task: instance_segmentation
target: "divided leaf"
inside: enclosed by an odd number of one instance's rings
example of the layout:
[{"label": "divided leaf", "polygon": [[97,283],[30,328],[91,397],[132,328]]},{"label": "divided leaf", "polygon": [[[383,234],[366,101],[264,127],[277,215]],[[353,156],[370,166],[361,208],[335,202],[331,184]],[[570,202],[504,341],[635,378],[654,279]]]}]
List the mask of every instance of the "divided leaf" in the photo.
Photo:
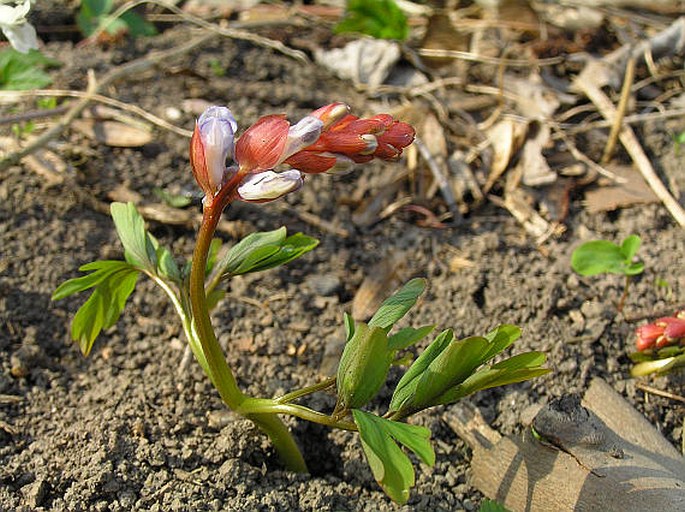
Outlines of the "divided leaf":
[{"label": "divided leaf", "polygon": [[456,341],[451,330],[443,331],[414,362],[400,380],[393,394],[389,409],[394,418],[403,417],[435,405],[450,403],[482,389],[524,381],[549,372],[549,370],[539,367],[545,362],[545,355],[539,352],[530,352],[517,355],[486,368],[479,368],[512,344],[520,335],[520,329],[512,325],[501,325],[483,337],[476,336]]},{"label": "divided leaf", "polygon": [[72,338],[78,342],[83,354],[88,355],[95,340],[102,330],[110,327],[115,324],[124,308],[128,298],[133,291],[138,278],[139,270],[127,262],[106,260],[93,262],[82,266],[79,271],[93,271],[85,276],[68,280],[58,287],[52,296],[52,300],[58,300],[93,287],[94,289],[87,301],[79,308],[73,319],[71,331]]},{"label": "divided leaf", "polygon": [[363,449],[375,478],[388,496],[394,501],[400,504],[406,503],[409,497],[409,489],[415,484],[415,476],[413,467],[408,457],[397,444],[398,442],[413,452],[426,464],[433,465],[435,461],[435,455],[430,442],[430,430],[424,427],[410,425],[389,420],[356,409],[351,412],[358,427]]}]

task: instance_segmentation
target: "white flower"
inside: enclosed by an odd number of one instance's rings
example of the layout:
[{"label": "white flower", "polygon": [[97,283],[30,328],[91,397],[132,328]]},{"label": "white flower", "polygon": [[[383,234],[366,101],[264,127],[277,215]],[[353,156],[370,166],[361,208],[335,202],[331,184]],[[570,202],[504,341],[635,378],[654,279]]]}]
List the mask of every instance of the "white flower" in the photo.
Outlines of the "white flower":
[{"label": "white flower", "polygon": [[237,190],[240,197],[243,201],[252,202],[266,202],[274,200],[298,189],[303,185],[303,178],[299,170],[292,169],[277,173],[270,170],[251,175],[244,179]]},{"label": "white flower", "polygon": [[33,26],[26,21],[26,16],[31,8],[31,0],[0,0],[0,28],[5,36],[13,47],[18,51],[22,53],[27,53],[31,49],[37,49],[37,39],[36,32]]}]

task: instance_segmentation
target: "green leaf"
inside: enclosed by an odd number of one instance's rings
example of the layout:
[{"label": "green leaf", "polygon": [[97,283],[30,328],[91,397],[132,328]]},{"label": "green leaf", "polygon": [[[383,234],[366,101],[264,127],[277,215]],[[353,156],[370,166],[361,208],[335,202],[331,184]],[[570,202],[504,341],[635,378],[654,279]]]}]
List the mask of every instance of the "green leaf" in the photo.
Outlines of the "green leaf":
[{"label": "green leaf", "polygon": [[406,16],[393,0],[348,0],[345,18],[334,28],[336,33],[354,32],[368,35],[376,38],[385,39],[405,40],[409,34],[409,28]]},{"label": "green leaf", "polygon": [[435,461],[435,455],[430,444],[430,430],[423,427],[410,425],[389,420],[356,409],[351,412],[358,427],[363,449],[375,478],[386,493],[392,500],[400,504],[406,503],[409,497],[409,490],[415,483],[414,469],[408,457],[397,444],[398,442],[413,452],[426,464],[433,465]]},{"label": "green leaf", "polygon": [[620,247],[611,242],[603,240],[594,240],[583,244],[573,251],[571,263],[573,270],[579,274],[585,276],[590,276],[608,272],[615,273],[622,273],[624,257]]},{"label": "green leaf", "polygon": [[181,272],[174,258],[169,249],[157,244],[156,253],[157,269],[160,276],[168,278],[178,283],[182,280]]},{"label": "green leaf", "polygon": [[388,340],[386,332],[379,327],[373,327],[361,322],[356,324],[352,338],[346,344],[339,363],[336,380],[338,396],[336,411],[342,411],[363,406],[375,396],[385,382],[394,356],[394,351],[388,351]]},{"label": "green leaf", "polygon": [[252,233],[246,236],[229,250],[218,264],[217,270],[224,274],[235,274],[236,270],[240,267],[243,261],[254,251],[265,246],[279,246],[285,240],[287,232],[285,226],[273,231]]},{"label": "green leaf", "polygon": [[129,266],[110,274],[96,285],[94,290],[88,299],[79,309],[73,319],[71,333],[74,340],[78,342],[82,353],[87,356],[90,351],[95,340],[102,330],[110,327],[115,324],[124,308],[126,301],[134,289],[140,271]]},{"label": "green leaf", "polygon": [[411,280],[392,296],[385,300],[374,315],[369,322],[369,326],[382,328],[388,330],[414,306],[418,298],[424,290],[426,285],[426,279],[416,278]]},{"label": "green leaf", "polygon": [[590,276],[605,273],[611,273],[627,275],[635,275],[641,273],[644,269],[644,264],[631,262],[640,246],[640,238],[636,235],[630,235],[623,242],[621,246],[605,240],[595,240],[584,243],[573,251],[572,255],[571,264],[574,271],[583,276]]},{"label": "green leaf", "polygon": [[478,512],[511,512],[501,504],[495,501],[486,498],[482,501]]},{"label": "green leaf", "polygon": [[99,284],[104,280],[109,278],[112,274],[128,270],[136,270],[129,263],[117,260],[102,260],[85,264],[78,269],[83,272],[92,272],[87,275],[67,280],[56,289],[51,298],[53,300],[60,300],[76,293],[83,291]]},{"label": "green leaf", "polygon": [[286,228],[283,227],[273,231],[252,233],[231,248],[217,266],[217,271],[224,275],[236,275],[267,270],[287,263],[310,251],[318,245],[318,240],[299,233],[286,238]]},{"label": "green leaf", "polygon": [[173,194],[164,189],[155,187],[153,190],[154,194],[162,201],[169,206],[180,209],[188,206],[192,203],[193,199],[191,195],[179,194]]},{"label": "green leaf", "polygon": [[220,300],[226,295],[226,291],[221,289],[216,289],[216,288],[210,292],[207,296],[206,301],[207,299],[207,306],[210,312],[215,308]]},{"label": "green leaf", "polygon": [[217,257],[222,245],[222,241],[218,238],[214,238],[210,243],[210,247],[208,253],[205,275],[209,275],[215,266]]},{"label": "green leaf", "polygon": [[414,412],[437,404],[438,397],[447,390],[460,384],[470,376],[478,366],[482,365],[482,359],[488,348],[489,342],[483,337],[474,336],[461,340],[452,341],[431,363],[418,379],[415,391],[410,403],[410,410]]},{"label": "green leaf", "polygon": [[635,256],[641,244],[641,238],[637,235],[633,234],[624,239],[621,245],[621,251],[626,261],[631,261]]},{"label": "green leaf", "polygon": [[354,334],[355,330],[355,323],[353,317],[349,314],[345,312],[344,315],[344,322],[346,333],[346,343],[350,340]]},{"label": "green leaf", "polygon": [[432,332],[436,327],[433,325],[427,325],[417,329],[410,327],[404,328],[388,338],[388,348],[391,350],[402,350],[416,343]]},{"label": "green leaf", "polygon": [[46,86],[52,83],[52,78],[42,69],[50,67],[55,67],[61,64],[57,61],[44,56],[37,50],[31,50],[25,54],[19,52],[10,47],[0,51],[0,89],[7,90],[27,90],[41,88]]},{"label": "green leaf", "polygon": [[420,355],[408,369],[398,383],[392,397],[390,405],[390,411],[399,411],[414,395],[419,382],[419,378],[432,362],[454,339],[454,335],[452,329],[448,329],[441,332],[434,340]]},{"label": "green leaf", "polygon": [[158,34],[155,26],[133,11],[128,11],[122,15],[120,19],[124,22],[128,29],[129,35],[133,37],[146,36],[152,36]]},{"label": "green leaf", "polygon": [[482,362],[484,363],[491,359],[514,343],[521,336],[521,329],[517,326],[506,324],[502,324],[484,336],[490,343],[490,347],[487,352],[483,355]]},{"label": "green leaf", "polygon": [[452,403],[478,391],[491,388],[525,381],[548,373],[552,370],[539,367],[546,361],[546,356],[539,351],[519,354],[487,368],[482,368],[473,374],[456,387],[449,389],[438,398],[437,402],[441,404]]},{"label": "green leaf", "polygon": [[112,217],[120,240],[125,250],[126,259],[132,264],[152,272],[156,272],[156,252],[153,241],[146,231],[144,221],[132,203],[125,203],[113,202],[110,207]]}]

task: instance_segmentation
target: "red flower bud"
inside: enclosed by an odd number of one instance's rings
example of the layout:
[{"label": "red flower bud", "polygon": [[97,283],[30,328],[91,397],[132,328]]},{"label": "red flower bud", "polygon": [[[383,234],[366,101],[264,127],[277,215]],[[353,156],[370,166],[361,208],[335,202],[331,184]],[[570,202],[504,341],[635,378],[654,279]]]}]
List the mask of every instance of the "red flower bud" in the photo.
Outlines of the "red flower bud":
[{"label": "red flower bud", "polygon": [[284,150],[290,125],[283,115],[270,115],[261,118],[241,136],[236,144],[235,157],[241,168],[253,172],[270,169],[279,163]]}]

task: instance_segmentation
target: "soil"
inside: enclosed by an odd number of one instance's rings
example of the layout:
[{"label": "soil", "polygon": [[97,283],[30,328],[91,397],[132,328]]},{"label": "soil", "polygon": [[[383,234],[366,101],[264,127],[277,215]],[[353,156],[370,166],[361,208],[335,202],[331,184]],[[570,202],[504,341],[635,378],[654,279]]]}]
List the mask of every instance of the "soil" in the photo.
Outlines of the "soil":
[{"label": "soil", "polygon": [[[99,338],[89,358],[84,358],[69,337],[69,322],[83,297],[51,302],[52,291],[86,262],[123,256],[110,217],[93,209],[72,184],[103,202],[121,184],[153,203],[157,187],[179,192],[196,190],[187,157],[187,139],[158,128],[154,141],[140,148],[114,148],[95,143],[72,129],[51,145],[69,164],[70,179],[53,186],[21,164],[0,174],[0,394],[17,398],[0,402],[0,474],[0,510],[130,511],[273,510],[476,510],[483,496],[469,484],[469,450],[442,419],[443,407],[424,412],[411,421],[431,428],[437,459],[434,468],[417,464],[417,482],[406,507],[394,506],[373,480],[356,435],[288,420],[304,450],[313,475],[292,474],[282,469],[266,439],[249,423],[229,414],[196,363],[180,369],[186,343],[171,306],[150,282],[141,280],[119,323]],[[321,239],[318,249],[281,269],[235,279],[213,318],[219,339],[227,344],[227,357],[246,392],[270,396],[318,381],[325,356],[343,340],[342,316],[365,277],[384,261],[401,261],[402,277],[426,276],[430,288],[406,323],[454,328],[458,336],[482,334],[501,322],[521,325],[524,334],[514,350],[544,350],[553,373],[534,381],[481,393],[471,398],[495,428],[505,434],[521,430],[529,411],[563,394],[584,391],[593,377],[606,379],[678,447],[683,441],[683,406],[677,402],[643,393],[629,376],[636,321],[669,313],[682,306],[685,289],[685,237],[665,209],[657,204],[589,215],[578,196],[572,196],[564,234],[538,245],[508,212],[489,203],[472,212],[462,223],[442,229],[421,228],[411,214],[402,211],[368,227],[354,224],[352,199],[362,179],[373,195],[403,165],[374,163],[345,176],[315,176],[283,204],[237,205],[224,215],[250,230],[268,230],[283,226]],[[347,101],[356,112],[382,111],[385,107],[324,71],[246,42],[219,38],[192,54],[116,83],[105,93],[163,117],[183,99],[196,98],[230,106],[243,129],[265,113],[286,112],[293,121],[331,100]],[[99,74],[154,49],[169,48],[188,38],[187,28],[174,27],[153,38],[124,41],[108,49],[52,39],[43,51],[64,63],[55,73],[55,87],[84,90],[88,68]],[[647,270],[633,282],[623,315],[615,310],[624,285],[620,276],[577,277],[570,268],[570,252],[582,241],[597,238],[619,241],[635,232],[643,238],[639,254]],[[151,222],[148,229],[179,256],[192,252],[194,230]],[[349,231],[348,238],[304,222],[292,211],[305,211]],[[685,384],[681,375],[647,379],[650,385],[683,395]],[[335,398],[319,393],[305,403],[329,411]],[[191,129],[195,115],[184,110],[175,124]],[[448,264],[456,253],[473,264],[455,269]],[[656,124],[649,135],[660,140],[670,137]],[[211,72],[216,61],[226,68],[223,77]],[[387,389],[373,406],[380,409],[389,396]]]}]

